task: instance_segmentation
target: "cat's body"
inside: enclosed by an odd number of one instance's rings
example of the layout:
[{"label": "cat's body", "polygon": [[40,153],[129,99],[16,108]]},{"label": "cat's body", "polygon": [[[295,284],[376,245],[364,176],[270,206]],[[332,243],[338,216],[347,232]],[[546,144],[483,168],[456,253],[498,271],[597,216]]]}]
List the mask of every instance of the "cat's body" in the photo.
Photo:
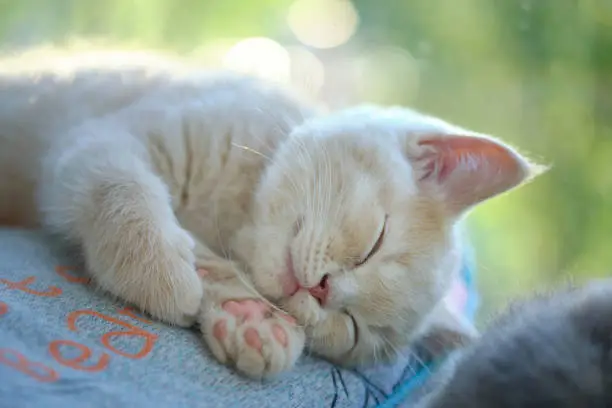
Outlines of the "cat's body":
[{"label": "cat's body", "polygon": [[473,408],[497,407],[504,408],[612,407],[612,280],[594,281],[585,287],[537,297],[528,301],[516,303],[483,334],[482,338],[464,350],[459,351],[441,370],[428,386],[430,392],[418,403],[412,401],[405,405],[420,408],[468,407]]},{"label": "cat's body", "polygon": [[[254,186],[258,181],[265,166],[266,158],[256,152],[270,155],[295,125],[303,121],[310,109],[276,90],[252,79],[228,74],[201,73],[172,66],[164,59],[146,55],[101,52],[82,59],[70,55],[50,56],[29,66],[15,67],[0,73],[2,141],[4,147],[0,153],[0,174],[12,176],[2,178],[0,189],[3,199],[0,210],[9,222],[35,226],[40,222],[35,194],[40,183],[43,161],[52,147],[72,147],[83,135],[71,131],[84,123],[117,121],[146,149],[138,154],[151,164],[167,186],[179,218],[193,216],[193,204],[204,196],[207,204],[198,209],[200,218],[213,219],[214,210],[227,213],[229,221],[215,226],[206,225],[198,232],[215,251],[230,247],[227,240],[247,219]],[[206,134],[197,138],[190,137],[190,132],[201,132],[205,129]],[[121,146],[128,137],[117,137],[117,146]],[[193,196],[183,197],[185,186]],[[247,144],[253,151],[240,149]],[[188,116],[200,114],[197,121]],[[241,127],[251,126],[246,133]]]},{"label": "cat's body", "polygon": [[[474,333],[449,317],[440,303],[460,263],[461,242],[456,233],[457,222],[468,209],[523,182],[530,174],[530,166],[518,153],[494,140],[410,110],[363,107],[325,116],[280,89],[253,79],[226,75],[211,76],[184,66],[146,57],[144,63],[130,54],[90,53],[47,60],[21,57],[1,64],[0,88],[0,219],[31,226],[40,224],[82,247],[89,271],[101,287],[170,323],[187,325],[197,316],[210,349],[222,362],[231,363],[248,375],[261,377],[290,368],[301,353],[307,336],[310,347],[317,353],[339,362],[356,363],[391,356],[425,326],[447,325],[469,337]],[[195,268],[206,272],[202,284]],[[279,305],[300,323],[276,309]]]}]

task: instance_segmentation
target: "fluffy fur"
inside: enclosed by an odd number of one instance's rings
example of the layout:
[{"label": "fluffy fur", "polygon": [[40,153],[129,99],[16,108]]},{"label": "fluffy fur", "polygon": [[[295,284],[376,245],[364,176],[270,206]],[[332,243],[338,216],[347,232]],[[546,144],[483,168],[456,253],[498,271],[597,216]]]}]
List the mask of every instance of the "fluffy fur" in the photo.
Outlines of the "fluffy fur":
[{"label": "fluffy fur", "polygon": [[612,280],[594,282],[586,287],[539,297],[513,305],[496,323],[492,325],[479,341],[452,358],[433,381],[431,393],[418,404],[409,404],[420,408],[465,407],[476,408],[493,406],[503,408],[556,407],[612,407],[612,394],[610,390],[612,374]]},{"label": "fluffy fur", "polygon": [[[4,60],[0,65],[0,219],[31,226],[40,225],[81,246],[93,278],[105,290],[172,324],[190,325],[197,317],[207,343],[218,359],[253,377],[267,376],[292,367],[308,340],[309,349],[334,361],[352,364],[390,357],[424,329],[444,325],[471,338],[473,331],[448,313],[440,302],[459,266],[461,250],[456,226],[465,213],[480,202],[517,186],[534,174],[534,168],[511,148],[498,141],[408,109],[361,107],[326,115],[291,96],[286,90],[248,78],[226,74],[209,74],[169,60],[130,53],[93,53],[47,57],[36,53]],[[243,310],[246,306],[259,310],[257,320]],[[294,326],[279,307],[298,319]],[[195,268],[207,272],[202,284]]]}]

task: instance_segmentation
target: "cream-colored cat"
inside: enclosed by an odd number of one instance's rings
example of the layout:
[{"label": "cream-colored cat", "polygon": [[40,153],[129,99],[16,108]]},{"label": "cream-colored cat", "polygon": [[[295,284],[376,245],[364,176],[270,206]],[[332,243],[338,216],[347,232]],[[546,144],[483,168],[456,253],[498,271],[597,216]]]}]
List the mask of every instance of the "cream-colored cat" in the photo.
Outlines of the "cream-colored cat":
[{"label": "cream-colored cat", "polygon": [[82,247],[90,273],[103,289],[172,324],[189,325],[197,318],[209,348],[219,360],[254,378],[268,376],[292,367],[307,343],[311,351],[347,365],[392,356],[419,332],[437,324],[452,324],[441,301],[460,263],[461,243],[455,226],[469,208],[526,180],[533,173],[530,164],[512,149],[492,139],[406,109],[361,107],[325,116],[290,96],[287,92],[254,79],[228,75],[211,76],[185,66],[146,55],[102,52],[61,56],[33,53],[0,61],[0,219],[30,226],[41,224]]}]

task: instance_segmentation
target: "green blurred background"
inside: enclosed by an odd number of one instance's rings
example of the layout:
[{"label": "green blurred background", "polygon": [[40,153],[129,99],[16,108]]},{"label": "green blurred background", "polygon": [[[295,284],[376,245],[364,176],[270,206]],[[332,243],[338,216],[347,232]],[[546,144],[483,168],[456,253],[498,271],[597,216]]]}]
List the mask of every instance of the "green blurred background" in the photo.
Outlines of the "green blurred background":
[{"label": "green blurred background", "polygon": [[0,43],[4,52],[42,43],[64,44],[78,38],[124,47],[166,50],[184,54],[206,65],[237,69],[292,84],[305,94],[336,108],[362,101],[411,105],[474,129],[502,137],[538,161],[553,165],[552,170],[526,187],[485,204],[470,217],[479,266],[478,280],[483,296],[482,317],[514,296],[571,278],[578,281],[608,275],[612,260],[612,0],[354,0],[158,0],[0,0]]}]

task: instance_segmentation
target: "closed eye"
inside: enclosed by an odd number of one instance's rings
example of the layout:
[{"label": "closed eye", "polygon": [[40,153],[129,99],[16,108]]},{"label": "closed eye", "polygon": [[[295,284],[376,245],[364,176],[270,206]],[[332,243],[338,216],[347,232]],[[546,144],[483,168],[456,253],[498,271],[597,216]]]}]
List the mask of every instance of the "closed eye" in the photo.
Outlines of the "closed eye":
[{"label": "closed eye", "polygon": [[344,312],[350,319],[352,323],[353,327],[354,337],[354,343],[350,351],[351,351],[357,346],[359,339],[359,327],[355,318],[353,314],[352,314],[347,310],[345,308]]},{"label": "closed eye", "polygon": [[377,239],[376,241],[366,256],[361,260],[355,264],[356,267],[360,266],[364,264],[373,256],[378,252],[382,245],[386,234],[387,226],[388,215],[385,215],[385,218]]}]

